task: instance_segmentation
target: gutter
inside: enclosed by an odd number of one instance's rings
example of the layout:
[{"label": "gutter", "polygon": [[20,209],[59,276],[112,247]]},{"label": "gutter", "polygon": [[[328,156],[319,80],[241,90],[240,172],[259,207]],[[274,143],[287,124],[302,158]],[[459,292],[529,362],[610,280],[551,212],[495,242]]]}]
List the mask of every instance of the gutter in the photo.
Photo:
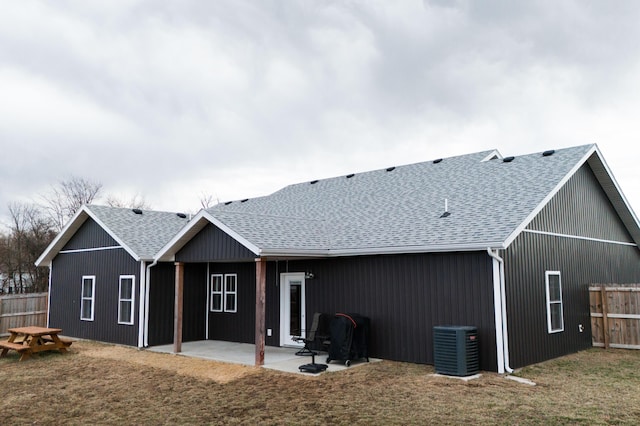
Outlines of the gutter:
[{"label": "gutter", "polygon": [[504,259],[498,255],[498,248],[494,252],[489,246],[486,251],[493,260],[494,296],[494,311],[496,330],[496,348],[499,374],[512,373],[513,369],[509,365],[509,352],[508,337],[505,286]]}]

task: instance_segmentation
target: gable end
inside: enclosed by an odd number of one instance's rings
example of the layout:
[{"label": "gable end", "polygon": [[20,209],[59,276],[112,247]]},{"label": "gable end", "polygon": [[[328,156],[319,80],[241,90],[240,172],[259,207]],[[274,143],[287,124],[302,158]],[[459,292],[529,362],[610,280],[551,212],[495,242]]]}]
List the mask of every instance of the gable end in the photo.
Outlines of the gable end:
[{"label": "gable end", "polygon": [[120,244],[111,237],[96,221],[89,217],[75,233],[62,249],[63,250],[76,250],[100,248],[121,246]]},{"label": "gable end", "polygon": [[587,238],[626,243],[633,243],[633,239],[627,229],[590,166],[586,162],[567,182],[531,222],[525,230],[536,231]]},{"label": "gable end", "polygon": [[209,223],[200,231],[181,249],[177,252],[175,257],[176,261],[187,262],[210,262],[222,260],[227,261],[253,260],[257,256],[251,251],[227,234],[213,224]]}]

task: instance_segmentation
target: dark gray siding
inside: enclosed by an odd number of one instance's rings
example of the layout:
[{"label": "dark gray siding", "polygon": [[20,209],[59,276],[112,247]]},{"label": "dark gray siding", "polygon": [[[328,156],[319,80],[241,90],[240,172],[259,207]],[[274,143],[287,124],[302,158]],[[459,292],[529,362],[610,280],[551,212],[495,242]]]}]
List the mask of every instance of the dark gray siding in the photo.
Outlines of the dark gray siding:
[{"label": "dark gray siding", "polygon": [[[151,276],[149,294],[149,328],[148,345],[153,346],[173,343],[175,294],[175,268],[174,263],[161,263],[151,268]],[[206,264],[186,264],[184,272],[183,307],[183,341],[206,340],[206,326],[207,268]]]},{"label": "dark gray siding", "polygon": [[[332,314],[337,312],[358,313],[371,319],[371,332],[369,346],[369,355],[386,359],[420,363],[433,363],[432,328],[437,325],[471,325],[479,328],[481,369],[495,371],[497,367],[495,344],[495,329],[493,301],[492,261],[484,251],[461,253],[375,256],[288,262],[288,271],[293,272],[313,271],[315,278],[306,282],[306,308],[308,313],[319,312]],[[280,261],[280,268],[287,265]],[[268,328],[279,324],[267,324]]]},{"label": "dark gray siding", "polygon": [[[511,367],[516,368],[567,354],[591,347],[588,284],[593,283],[631,283],[640,281],[640,254],[637,248],[625,246],[551,236],[523,233],[509,248],[504,256],[507,291],[508,324]],[[545,275],[548,270],[561,272],[564,321],[564,332],[551,334],[547,333]],[[585,328],[581,334],[578,328],[580,324]]]},{"label": "dark gray siding", "polygon": [[214,260],[219,261],[245,261],[249,260],[253,261],[256,255],[228,235],[212,224],[208,224],[179,251],[176,255],[176,260],[180,262],[206,262]]},{"label": "dark gray siding", "polygon": [[527,229],[622,242],[634,242],[616,213],[614,208],[588,165],[583,165],[563,187],[527,227]]},{"label": "dark gray siding", "polygon": [[[571,353],[591,346],[588,287],[589,283],[627,283],[640,281],[640,253],[636,247],[588,240],[523,232],[504,253],[507,297],[510,359],[512,367],[516,368]],[[630,237],[589,167],[585,165],[576,173],[531,223],[527,229],[613,241],[629,242]],[[550,334],[547,332],[545,271],[560,271],[563,291],[564,332]],[[579,332],[579,325],[584,326],[584,332]]]},{"label": "dark gray siding", "polygon": [[100,226],[93,219],[89,218],[85,222],[65,246],[62,250],[70,250],[92,248],[111,247],[120,245]]},{"label": "dark gray siding", "polygon": [[175,268],[174,263],[160,263],[149,269],[150,271],[148,333],[148,344],[151,346],[169,344],[173,342],[175,291]]},{"label": "dark gray siding", "polygon": [[[219,340],[248,343],[255,343],[255,310],[256,302],[255,298],[256,274],[256,269],[255,262],[247,263],[222,264],[214,263],[210,263],[210,274],[226,274],[233,273],[237,274],[237,312],[233,313],[219,312],[209,312],[209,338],[213,340]],[[267,288],[273,289],[271,283],[267,283]],[[266,344],[271,344],[267,340]]]},{"label": "dark gray siding", "polygon": [[207,264],[185,264],[184,279],[183,308],[183,341],[194,341],[206,339],[206,327],[207,281]]},{"label": "dark gray siding", "polygon": [[[140,263],[135,261],[124,249],[114,249],[112,250],[63,254],[56,256],[52,264],[50,300],[50,326],[63,329],[64,335],[80,338],[130,345],[137,345],[138,325],[138,311],[140,276]],[[118,325],[118,296],[120,275],[135,275],[136,279],[135,286],[134,325]],[[94,321],[80,321],[80,308],[82,275],[95,275],[95,296]]]}]

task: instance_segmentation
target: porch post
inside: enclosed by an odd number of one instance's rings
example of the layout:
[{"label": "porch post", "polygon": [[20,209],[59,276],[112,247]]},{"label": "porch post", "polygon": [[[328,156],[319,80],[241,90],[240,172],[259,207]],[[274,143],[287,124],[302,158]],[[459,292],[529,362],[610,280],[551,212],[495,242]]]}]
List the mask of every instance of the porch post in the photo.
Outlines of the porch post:
[{"label": "porch post", "polygon": [[175,262],[175,296],[174,319],[174,353],[178,353],[181,352],[182,338],[183,308],[183,298],[184,276],[184,263],[180,262]]},{"label": "porch post", "polygon": [[255,341],[255,365],[258,366],[264,365],[265,345],[265,299],[266,277],[266,259],[262,258],[256,258],[256,306]]}]

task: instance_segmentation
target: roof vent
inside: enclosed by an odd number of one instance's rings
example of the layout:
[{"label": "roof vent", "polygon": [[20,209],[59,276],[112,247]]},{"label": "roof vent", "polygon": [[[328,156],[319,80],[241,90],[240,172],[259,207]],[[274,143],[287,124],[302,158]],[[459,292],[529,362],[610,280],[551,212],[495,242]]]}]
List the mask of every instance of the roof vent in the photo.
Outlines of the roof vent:
[{"label": "roof vent", "polygon": [[439,217],[441,218],[445,218],[451,215],[451,214],[448,210],[448,199],[445,199],[444,202],[444,213]]},{"label": "roof vent", "polygon": [[312,185],[317,183],[319,181],[317,180],[314,180],[310,181],[310,185],[311,183]]},{"label": "roof vent", "polygon": [[178,217],[183,219],[187,217],[188,216],[184,213],[176,213],[176,214]]},{"label": "roof vent", "polygon": [[241,203],[244,203],[248,201],[250,199],[247,198],[242,200],[241,199]]},{"label": "roof vent", "polygon": [[355,176],[356,175],[352,173],[345,176],[347,177],[345,178],[349,179]]},{"label": "roof vent", "polygon": [[228,201],[223,204],[225,205],[229,205],[234,201]]},{"label": "roof vent", "polygon": [[433,164],[437,164],[443,161],[443,160],[444,159],[441,158],[433,160]]},{"label": "roof vent", "polygon": [[541,154],[545,157],[553,155],[555,152],[555,150],[548,150],[546,151],[545,151]]},{"label": "roof vent", "polygon": [[394,166],[395,167],[390,167],[386,169],[387,172],[391,172],[391,171],[395,170],[396,167]]},{"label": "roof vent", "polygon": [[511,156],[503,158],[503,162],[508,163],[512,162],[515,158],[514,156]]},{"label": "roof vent", "polygon": [[132,211],[134,213],[138,215],[140,215],[144,212],[142,210],[137,208],[133,208]]}]

